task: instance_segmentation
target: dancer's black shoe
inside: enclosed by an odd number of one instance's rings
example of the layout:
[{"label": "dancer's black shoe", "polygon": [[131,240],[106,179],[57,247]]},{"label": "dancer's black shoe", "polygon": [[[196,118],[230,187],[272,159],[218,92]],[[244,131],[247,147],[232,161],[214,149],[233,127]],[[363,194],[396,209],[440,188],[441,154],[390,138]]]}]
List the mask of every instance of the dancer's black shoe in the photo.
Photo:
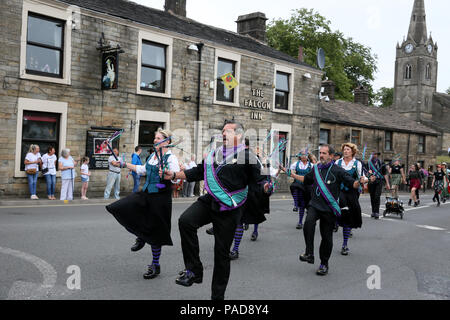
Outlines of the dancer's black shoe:
[{"label": "dancer's black shoe", "polygon": [[234,251],[234,250],[230,252],[229,256],[231,260],[235,260],[239,258],[239,253],[238,251]]},{"label": "dancer's black shoe", "polygon": [[251,237],[251,241],[256,241],[258,237],[258,233],[254,233],[256,232],[252,233]]},{"label": "dancer's black shoe", "polygon": [[152,279],[156,277],[160,274],[160,266],[158,265],[153,264],[148,266],[148,270],[143,276],[144,279]]},{"label": "dancer's black shoe", "polygon": [[145,241],[141,240],[143,239],[137,238],[135,244],[131,247],[131,251],[135,252],[141,250],[145,245]]},{"label": "dancer's black shoe", "polygon": [[180,276],[175,280],[176,284],[188,287],[195,283],[199,284],[202,283],[203,275],[203,273],[197,275],[192,272],[185,270],[184,270],[179,273]]},{"label": "dancer's black shoe", "polygon": [[349,254],[349,250],[348,247],[344,246],[343,248],[342,246],[341,253],[341,254],[347,256]]},{"label": "dancer's black shoe", "polygon": [[243,224],[243,230],[246,231],[249,229],[249,224]]},{"label": "dancer's black shoe", "polygon": [[293,209],[293,212],[297,212],[298,210],[297,206],[296,208],[295,206]]},{"label": "dancer's black shoe", "polygon": [[320,265],[319,269],[316,272],[317,275],[324,276],[328,274],[328,266],[324,265]]},{"label": "dancer's black shoe", "polygon": [[212,227],[208,229],[207,228],[206,233],[210,235],[214,235],[214,232]]},{"label": "dancer's black shoe", "polygon": [[307,262],[311,264],[314,264],[314,257],[313,255],[301,254],[299,257],[300,261]]},{"label": "dancer's black shoe", "polygon": [[303,229],[303,225],[299,223],[298,223],[296,227],[296,229],[300,230]]}]

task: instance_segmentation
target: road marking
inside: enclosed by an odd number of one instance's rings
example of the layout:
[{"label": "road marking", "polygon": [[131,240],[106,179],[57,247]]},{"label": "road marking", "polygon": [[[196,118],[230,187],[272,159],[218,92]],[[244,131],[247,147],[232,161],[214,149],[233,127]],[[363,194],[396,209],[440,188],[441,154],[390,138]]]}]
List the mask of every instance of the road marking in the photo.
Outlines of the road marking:
[{"label": "road marking", "polygon": [[417,227],[422,228],[423,228],[435,231],[445,231],[448,230],[443,228],[431,226],[425,225],[417,225]]}]

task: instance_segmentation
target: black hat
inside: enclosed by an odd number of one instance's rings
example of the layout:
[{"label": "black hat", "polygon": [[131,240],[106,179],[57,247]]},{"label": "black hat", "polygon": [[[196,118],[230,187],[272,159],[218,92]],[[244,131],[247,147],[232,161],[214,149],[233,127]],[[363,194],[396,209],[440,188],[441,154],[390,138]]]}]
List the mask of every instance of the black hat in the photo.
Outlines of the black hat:
[{"label": "black hat", "polygon": [[335,152],[334,154],[335,156],[339,156],[342,157],[343,155],[343,153],[341,152]]}]

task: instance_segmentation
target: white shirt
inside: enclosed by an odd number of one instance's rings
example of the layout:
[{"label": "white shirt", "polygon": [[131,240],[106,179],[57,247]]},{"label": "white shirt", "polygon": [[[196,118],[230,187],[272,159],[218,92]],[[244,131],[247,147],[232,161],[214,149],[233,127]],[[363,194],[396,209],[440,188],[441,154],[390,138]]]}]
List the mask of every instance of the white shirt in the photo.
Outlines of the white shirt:
[{"label": "white shirt", "polygon": [[[36,161],[40,158],[41,158],[41,154],[39,152],[35,154],[34,154],[30,152],[26,155],[25,159],[31,162],[35,162]],[[38,173],[39,169],[39,165],[38,163],[34,163],[32,164],[25,165],[25,171],[29,169],[36,169]]]},{"label": "white shirt", "polygon": [[[338,160],[335,163],[338,165],[341,160],[342,160],[341,166],[344,170],[348,171],[352,169],[356,160],[354,157],[348,164],[346,164],[344,159],[342,158]],[[361,161],[358,161],[357,168],[358,174],[360,177],[364,176],[362,172],[362,165]]]},{"label": "white shirt", "polygon": [[120,163],[120,160],[119,157],[117,157],[119,160],[115,160],[117,159],[113,156],[115,155],[112,155],[108,158],[109,170],[117,173],[120,173],[121,171],[120,167],[117,167],[112,165],[112,161],[119,161]]},{"label": "white shirt", "polygon": [[186,165],[186,168],[191,169],[198,166],[197,165],[195,162],[196,161],[191,161],[188,165],[187,167]]},{"label": "white shirt", "polygon": [[304,170],[308,168],[308,166],[311,166],[311,168],[314,166],[307,161],[306,164],[306,166],[302,161],[298,161],[296,162],[295,163],[291,165],[290,169],[292,170],[290,171],[296,170],[298,162],[299,164],[300,162],[299,167],[300,170]]},{"label": "white shirt", "polygon": [[81,167],[80,172],[81,170],[81,177],[85,179],[89,179],[89,176],[87,175],[89,172],[89,166],[86,164],[82,164]]},{"label": "white shirt", "polygon": [[[176,156],[172,154],[173,153],[169,150],[166,154],[167,154],[171,155],[168,157],[167,164],[167,169],[170,171],[175,172],[179,172],[180,168],[178,160]],[[136,168],[136,172],[138,175],[145,176],[146,174],[146,170],[145,165],[137,165]],[[150,165],[159,165],[159,163],[158,159],[155,154],[152,154],[149,158],[148,162],[146,162]],[[175,181],[177,182],[172,181],[172,183],[176,183],[175,184],[179,182],[179,180]]]},{"label": "white shirt", "polygon": [[47,173],[43,175],[56,175],[56,164],[57,158],[55,154],[54,154],[51,156],[48,155],[48,152],[41,157],[43,163],[42,168],[43,169],[47,168],[49,169]]}]

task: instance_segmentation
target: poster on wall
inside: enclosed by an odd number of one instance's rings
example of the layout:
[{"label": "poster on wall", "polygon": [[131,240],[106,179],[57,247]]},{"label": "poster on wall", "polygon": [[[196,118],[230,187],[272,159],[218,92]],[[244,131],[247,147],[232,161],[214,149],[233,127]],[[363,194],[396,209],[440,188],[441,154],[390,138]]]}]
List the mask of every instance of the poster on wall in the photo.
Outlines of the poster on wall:
[{"label": "poster on wall", "polygon": [[118,61],[119,55],[117,51],[112,52],[106,52],[102,53],[102,82],[101,86],[102,90],[118,89],[118,68],[119,66]]},{"label": "poster on wall", "polygon": [[[86,149],[86,156],[90,158],[89,167],[90,169],[99,170],[109,170],[108,159],[112,154],[111,150],[108,148],[107,141],[116,130],[107,131],[107,130],[87,130]],[[111,147],[114,148],[119,148],[120,138],[116,138],[118,139],[113,140]]]}]

